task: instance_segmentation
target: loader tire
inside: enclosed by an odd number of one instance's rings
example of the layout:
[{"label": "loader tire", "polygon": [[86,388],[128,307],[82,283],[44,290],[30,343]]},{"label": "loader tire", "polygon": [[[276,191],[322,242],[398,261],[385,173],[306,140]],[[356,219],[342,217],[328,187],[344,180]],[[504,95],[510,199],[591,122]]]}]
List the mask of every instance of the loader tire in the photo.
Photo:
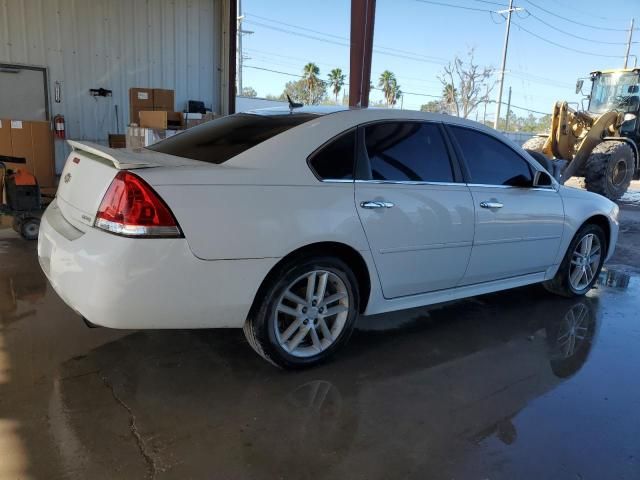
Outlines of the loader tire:
[{"label": "loader tire", "polygon": [[604,196],[613,201],[618,200],[628,189],[635,171],[635,158],[633,150],[627,142],[613,141],[604,141],[594,148],[585,165],[585,185],[587,190]]},{"label": "loader tire", "polygon": [[547,141],[547,137],[536,137],[531,138],[525,142],[522,146],[524,150],[542,153],[544,145]]}]

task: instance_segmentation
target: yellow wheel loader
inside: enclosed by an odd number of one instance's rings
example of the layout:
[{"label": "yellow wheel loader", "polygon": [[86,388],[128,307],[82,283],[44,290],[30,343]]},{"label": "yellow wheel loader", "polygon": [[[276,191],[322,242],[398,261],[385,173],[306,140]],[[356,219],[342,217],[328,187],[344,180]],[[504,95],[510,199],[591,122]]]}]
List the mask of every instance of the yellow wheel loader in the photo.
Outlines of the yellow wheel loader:
[{"label": "yellow wheel loader", "polygon": [[[612,200],[617,200],[626,192],[632,179],[638,179],[640,174],[638,148],[640,137],[640,68],[596,71],[591,73],[591,93],[584,98],[588,101],[588,109],[572,109],[567,102],[556,102],[553,109],[549,134],[535,137],[524,143],[523,148],[527,150],[563,183],[573,176],[584,177],[586,189],[600,194]],[[576,86],[576,94],[581,94],[584,80],[578,79]]]}]

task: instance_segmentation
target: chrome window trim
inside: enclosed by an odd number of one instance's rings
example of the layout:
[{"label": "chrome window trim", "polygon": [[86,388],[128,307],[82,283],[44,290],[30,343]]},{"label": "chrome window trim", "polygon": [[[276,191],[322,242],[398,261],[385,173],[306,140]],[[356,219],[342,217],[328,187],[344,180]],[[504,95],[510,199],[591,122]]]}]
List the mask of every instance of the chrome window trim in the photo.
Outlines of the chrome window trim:
[{"label": "chrome window trim", "polygon": [[493,188],[510,189],[519,189],[531,191],[557,191],[554,184],[547,187],[521,187],[509,185],[486,184],[482,184],[468,183],[467,186],[470,187]]},{"label": "chrome window trim", "polygon": [[478,184],[459,182],[434,182],[412,181],[371,180],[333,179],[322,179],[321,183],[349,183],[372,184],[408,185],[419,186],[461,186],[487,188],[514,189],[519,189],[531,191],[557,191],[554,185],[546,187],[521,187],[508,185]]},{"label": "chrome window trim", "polygon": [[463,182],[438,182],[416,181],[402,181],[380,180],[365,180],[359,179],[355,180],[337,179],[325,179],[320,181],[324,183],[352,183],[375,184],[415,185],[421,186],[419,185],[462,186],[467,185]]}]

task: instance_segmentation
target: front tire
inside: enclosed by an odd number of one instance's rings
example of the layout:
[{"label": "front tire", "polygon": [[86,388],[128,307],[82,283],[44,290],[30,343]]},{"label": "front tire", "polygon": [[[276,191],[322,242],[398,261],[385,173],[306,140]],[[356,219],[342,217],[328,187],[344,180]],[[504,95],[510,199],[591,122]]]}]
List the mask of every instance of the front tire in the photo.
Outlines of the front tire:
[{"label": "front tire", "polygon": [[20,233],[22,237],[26,240],[32,241],[38,239],[40,224],[40,219],[36,218],[26,218],[21,222],[20,227]]},{"label": "front tire", "polygon": [[586,189],[604,196],[613,201],[618,200],[627,190],[635,172],[635,159],[633,150],[626,142],[614,141],[605,141],[596,146],[587,160],[585,168],[585,183]]},{"label": "front tire", "polygon": [[554,278],[543,283],[544,287],[550,292],[567,297],[583,296],[591,289],[597,280],[606,256],[606,238],[602,228],[594,224],[586,224],[579,229],[569,246],[562,262]]},{"label": "front tire", "polygon": [[249,343],[256,352],[274,365],[284,368],[298,368],[316,365],[326,360],[347,342],[353,330],[358,313],[359,303],[358,285],[355,276],[349,267],[339,259],[331,257],[315,257],[286,263],[273,274],[265,289],[257,293],[263,298],[257,298],[244,327],[244,333]]}]

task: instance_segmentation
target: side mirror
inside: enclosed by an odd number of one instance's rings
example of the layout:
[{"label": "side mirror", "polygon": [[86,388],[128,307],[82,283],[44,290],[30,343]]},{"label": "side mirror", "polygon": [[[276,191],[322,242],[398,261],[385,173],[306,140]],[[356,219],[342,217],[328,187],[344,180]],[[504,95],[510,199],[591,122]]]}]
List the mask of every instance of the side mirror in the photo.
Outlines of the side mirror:
[{"label": "side mirror", "polygon": [[584,83],[584,80],[582,79],[578,79],[576,83],[576,87],[575,92],[576,94],[580,94],[582,92],[582,88]]},{"label": "side mirror", "polygon": [[534,188],[539,187],[549,187],[553,185],[552,177],[547,172],[539,171],[539,170],[534,173],[533,186]]}]

